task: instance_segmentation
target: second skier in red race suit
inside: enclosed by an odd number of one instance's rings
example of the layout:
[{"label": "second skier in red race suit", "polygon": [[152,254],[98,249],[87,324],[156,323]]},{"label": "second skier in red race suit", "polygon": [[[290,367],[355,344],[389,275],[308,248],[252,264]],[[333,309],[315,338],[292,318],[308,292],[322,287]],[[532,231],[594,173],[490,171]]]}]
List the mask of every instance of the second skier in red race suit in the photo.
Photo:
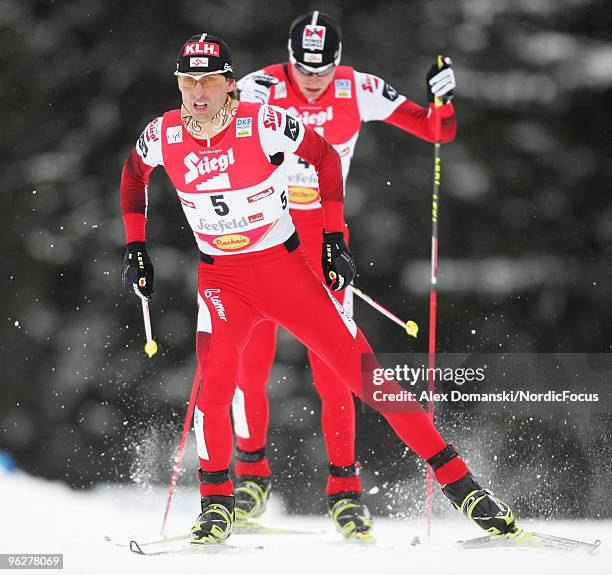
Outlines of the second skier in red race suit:
[{"label": "second skier in red race suit", "polygon": [[[340,155],[345,183],[363,122],[381,121],[428,141],[450,142],[456,135],[456,120],[451,100],[455,86],[454,74],[448,58],[441,70],[435,64],[427,74],[426,83],[430,104],[426,109],[399,94],[393,87],[378,76],[359,72],[348,66],[341,66],[342,40],[340,27],[328,15],[315,11],[296,17],[289,29],[289,62],[267,66],[239,80],[240,101],[279,105],[324,137]],[[269,414],[266,386],[274,358],[277,325],[263,321],[256,326],[242,354],[232,412],[237,440],[236,466],[236,517],[250,519],[262,515],[271,489],[271,471],[265,452]],[[338,530],[349,537],[356,531],[362,536],[373,525],[367,508],[361,499],[362,487],[355,455],[355,410],[353,396],[349,389],[338,385],[337,376],[314,352],[308,351],[314,385],[321,399],[321,424],[328,455],[329,469],[326,491],[329,513]],[[324,226],[316,169],[299,157],[290,155],[285,158],[288,181],[289,208],[303,247],[313,269],[322,280],[321,255],[321,239]],[[352,291],[333,291],[334,298],[352,315]],[[445,104],[436,108],[432,102],[437,95]],[[344,228],[344,238],[348,245],[348,229]]]},{"label": "second skier in red race suit", "polygon": [[[180,50],[175,74],[182,97],[181,108],[169,111],[148,124],[124,165],[121,181],[121,202],[126,235],[126,248],[122,278],[125,289],[148,299],[153,292],[153,266],[145,244],[149,173],[162,164],[176,191],[200,253],[196,344],[197,366],[194,383],[198,389],[194,419],[199,465],[201,510],[192,529],[192,544],[220,543],[230,536],[235,519],[234,485],[229,475],[233,438],[230,406],[235,391],[241,353],[254,327],[263,320],[281,324],[324,361],[337,377],[336,382],[376,408],[376,402],[363,394],[362,377],[369,378],[377,366],[369,345],[359,328],[328,290],[343,290],[355,276],[355,264],[343,238],[343,182],[339,155],[321,136],[279,107],[237,102],[232,96],[235,86],[230,49],[221,38],[206,33],[190,38]],[[454,448],[446,444],[428,415],[416,401],[406,401],[403,411],[382,413],[402,441],[430,464],[443,491],[453,504],[484,529],[495,534],[516,529],[511,510],[476,482]],[[298,237],[288,209],[288,184],[283,162],[288,154],[295,154],[316,168],[325,230],[322,245],[322,265],[328,288],[312,271]],[[387,382],[380,390],[391,393],[403,391],[396,382]],[[298,287],[302,297],[297,301],[292,292]],[[362,358],[370,358],[364,367]]]}]

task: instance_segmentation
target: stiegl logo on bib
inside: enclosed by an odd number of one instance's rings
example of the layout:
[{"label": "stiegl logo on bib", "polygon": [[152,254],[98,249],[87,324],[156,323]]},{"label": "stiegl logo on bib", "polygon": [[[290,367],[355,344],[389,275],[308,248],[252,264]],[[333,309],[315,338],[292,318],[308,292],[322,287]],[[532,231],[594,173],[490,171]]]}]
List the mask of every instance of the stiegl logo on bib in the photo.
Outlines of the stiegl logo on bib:
[{"label": "stiegl logo on bib", "polygon": [[184,163],[188,171],[185,173],[185,181],[187,185],[199,177],[218,172],[226,172],[230,165],[234,165],[235,161],[233,148],[230,148],[226,154],[221,154],[215,157],[204,156],[203,158],[199,158],[194,152],[190,152],[184,159]]},{"label": "stiegl logo on bib", "polygon": [[287,109],[288,114],[297,118],[305,125],[312,127],[321,127],[327,122],[333,120],[333,106],[329,105],[325,110],[315,111],[309,111],[305,110],[299,113],[293,106]]}]

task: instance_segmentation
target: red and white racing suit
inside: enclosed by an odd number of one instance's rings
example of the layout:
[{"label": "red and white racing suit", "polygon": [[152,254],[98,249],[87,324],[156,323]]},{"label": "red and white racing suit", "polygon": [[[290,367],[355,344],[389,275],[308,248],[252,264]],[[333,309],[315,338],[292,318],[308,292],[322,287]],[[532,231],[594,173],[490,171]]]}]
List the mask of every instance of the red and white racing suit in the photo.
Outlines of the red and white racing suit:
[{"label": "red and white racing suit", "polygon": [[[341,159],[343,180],[347,178],[362,122],[384,121],[425,140],[447,142],[454,138],[456,130],[454,110],[450,103],[438,108],[424,108],[407,99],[379,77],[358,72],[348,66],[338,66],[328,89],[315,102],[308,102],[295,82],[290,64],[275,64],[254,72],[251,76],[263,73],[276,77],[279,81],[270,91],[269,103],[282,107],[325,138],[336,149]],[[277,326],[271,322],[261,322],[256,327],[243,353],[232,411],[239,450],[246,452],[260,452],[266,445],[269,415],[266,386],[274,359]],[[355,411],[351,391],[337,385],[335,373],[315,354],[308,350],[314,383],[322,402],[321,421],[329,461],[332,466],[349,467],[355,464]],[[323,220],[317,174],[313,166],[293,154],[286,159],[290,211],[303,247],[315,272],[322,280],[321,251]],[[344,491],[361,492],[359,477],[336,477],[330,474],[327,486],[327,495]],[[269,463],[264,459],[256,463],[236,461],[235,470],[238,475],[270,475]],[[351,316],[353,311],[352,291],[332,293]],[[303,296],[297,287],[294,296],[301,300]],[[345,228],[345,238],[348,244],[348,229]],[[238,84],[250,80],[248,76]]]},{"label": "red and white racing suit", "polygon": [[[148,124],[125,164],[122,175],[121,196],[127,243],[145,240],[148,174],[158,165],[163,165],[176,191],[202,256],[198,271],[197,368],[195,378],[197,389],[194,423],[200,467],[201,495],[229,495],[234,491],[229,475],[233,438],[230,407],[235,390],[241,354],[256,325],[266,320],[282,325],[322,359],[335,375],[335,384],[361,396],[361,354],[371,354],[371,348],[349,314],[339,305],[312,269],[298,239],[288,208],[287,179],[282,158],[294,153],[317,168],[324,223],[328,231],[342,230],[343,185],[339,155],[316,133],[278,107],[241,103],[233,123],[210,141],[194,139],[182,125],[179,110],[170,111]],[[403,441],[426,460],[447,446],[428,416],[415,401],[408,412],[384,414]],[[468,470],[458,456],[434,471],[439,482],[446,483],[460,479]],[[394,381],[384,386],[387,391],[402,390]],[[303,295],[298,299],[293,296],[296,289]]]}]

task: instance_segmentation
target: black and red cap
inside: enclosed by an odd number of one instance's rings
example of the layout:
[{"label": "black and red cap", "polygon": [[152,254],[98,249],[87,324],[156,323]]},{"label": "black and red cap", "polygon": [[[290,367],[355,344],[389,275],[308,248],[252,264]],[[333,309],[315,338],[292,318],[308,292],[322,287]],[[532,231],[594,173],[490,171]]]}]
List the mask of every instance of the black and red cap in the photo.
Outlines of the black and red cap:
[{"label": "black and red cap", "polygon": [[298,63],[300,67],[315,73],[321,73],[340,63],[342,42],[341,31],[336,22],[329,16],[318,11],[313,11],[295,18],[290,27],[288,47],[290,61],[294,64]]},{"label": "black and red cap", "polygon": [[177,59],[177,66],[175,75],[185,74],[202,75],[223,74],[228,77],[233,78],[232,56],[229,47],[222,38],[208,33],[203,33],[192,37],[182,46]]}]

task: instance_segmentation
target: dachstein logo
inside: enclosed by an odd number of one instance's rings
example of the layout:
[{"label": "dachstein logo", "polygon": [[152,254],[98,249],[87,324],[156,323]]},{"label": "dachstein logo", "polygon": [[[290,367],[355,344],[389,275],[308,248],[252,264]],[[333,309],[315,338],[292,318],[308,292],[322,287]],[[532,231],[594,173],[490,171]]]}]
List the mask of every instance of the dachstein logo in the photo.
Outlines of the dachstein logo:
[{"label": "dachstein logo", "polygon": [[312,127],[321,127],[327,122],[333,120],[333,108],[330,104],[325,110],[315,111],[306,111],[298,112],[294,107],[290,107],[287,111],[290,116],[296,117],[305,125]]},{"label": "dachstein logo", "polygon": [[223,304],[219,295],[214,295],[222,293],[220,289],[211,288],[204,290],[204,296],[210,300],[214,308],[217,313],[219,318],[223,321],[227,321],[226,313]]},{"label": "dachstein logo", "polygon": [[223,154],[210,158],[207,156],[200,158],[194,152],[190,152],[184,159],[184,163],[188,170],[185,175],[185,181],[188,185],[199,177],[218,172],[226,172],[230,165],[235,163],[233,148],[230,148],[227,152],[227,154]]},{"label": "dachstein logo", "polygon": [[386,83],[385,82],[383,89],[383,96],[387,99],[392,102],[396,100],[399,96],[399,94],[395,88],[394,88],[390,85]]},{"label": "dachstein logo", "polygon": [[286,120],[286,126],[284,132],[285,136],[296,142],[299,135],[299,124],[297,120],[291,116],[287,115]]}]

